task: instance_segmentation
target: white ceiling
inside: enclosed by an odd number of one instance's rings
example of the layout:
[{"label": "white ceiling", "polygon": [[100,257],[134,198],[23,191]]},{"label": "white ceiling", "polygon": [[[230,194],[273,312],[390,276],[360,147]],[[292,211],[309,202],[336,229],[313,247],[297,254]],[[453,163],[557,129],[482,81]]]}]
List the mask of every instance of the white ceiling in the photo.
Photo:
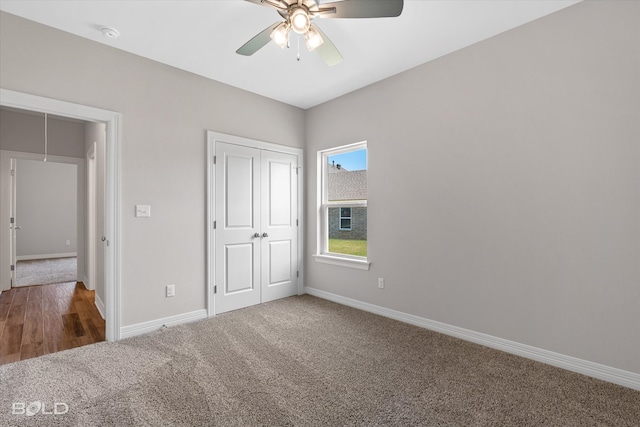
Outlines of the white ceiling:
[{"label": "white ceiling", "polygon": [[[367,19],[318,19],[314,21],[334,43],[345,58],[343,62],[328,68],[315,52],[309,53],[301,40],[301,61],[296,61],[297,43],[293,37],[290,49],[282,50],[272,42],[250,57],[238,56],[235,51],[257,33],[281,19],[275,10],[241,0],[190,1],[114,0],[107,1],[1,0],[0,10],[59,29],[289,104],[306,109],[559,10],[579,2],[575,0],[444,0],[406,0],[402,15],[397,18]],[[116,41],[102,36],[101,27],[117,28],[121,35]]]}]

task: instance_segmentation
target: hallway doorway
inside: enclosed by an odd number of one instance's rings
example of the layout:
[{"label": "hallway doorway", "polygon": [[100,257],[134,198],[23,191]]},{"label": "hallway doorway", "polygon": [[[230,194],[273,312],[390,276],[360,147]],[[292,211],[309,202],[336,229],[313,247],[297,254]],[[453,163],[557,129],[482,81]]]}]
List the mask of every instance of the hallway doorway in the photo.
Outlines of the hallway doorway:
[{"label": "hallway doorway", "polygon": [[[83,269],[78,270],[78,252],[84,250],[85,244],[85,233],[84,218],[82,206],[84,202],[84,187],[83,159],[68,158],[45,161],[26,158],[32,155],[14,153],[11,160],[11,216],[13,223],[9,225],[12,232],[11,245],[13,272],[12,287],[58,283],[83,280]],[[79,260],[86,265],[86,258],[82,252]],[[0,111],[2,119],[7,119],[5,111]],[[14,112],[8,118],[14,119],[19,116]],[[33,125],[28,122],[24,125]]]},{"label": "hallway doorway", "polygon": [[[119,113],[67,102],[8,90],[0,88],[0,106],[40,113],[46,113],[93,123],[103,123],[105,140],[104,151],[104,167],[103,171],[104,199],[103,205],[104,219],[104,232],[99,238],[103,248],[104,268],[96,273],[104,278],[102,291],[104,295],[102,310],[105,316],[105,337],[109,342],[120,339],[120,317],[119,284],[120,270],[119,255],[120,251],[119,232],[120,227],[119,204],[119,165],[120,124],[122,119]],[[9,251],[3,250],[0,262],[0,297],[11,288]],[[8,183],[4,180],[0,180],[0,223],[9,224],[8,197]],[[1,227],[2,244],[6,245],[9,239],[9,227]],[[78,252],[79,259],[84,253],[84,248]]]}]

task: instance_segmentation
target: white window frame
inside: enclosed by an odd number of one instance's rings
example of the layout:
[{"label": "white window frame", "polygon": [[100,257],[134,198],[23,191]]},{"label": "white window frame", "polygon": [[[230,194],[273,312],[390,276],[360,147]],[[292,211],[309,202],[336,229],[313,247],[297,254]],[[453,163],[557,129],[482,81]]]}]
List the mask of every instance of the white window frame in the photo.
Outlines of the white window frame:
[{"label": "white window frame", "polygon": [[[353,208],[349,207],[341,207],[339,210],[339,230],[344,231],[352,231],[353,226],[352,222],[353,218]],[[349,221],[349,227],[343,227],[342,224],[342,220],[344,219],[348,219]],[[349,216],[343,216],[342,213],[343,208],[345,209],[349,209]]]},{"label": "white window frame", "polygon": [[347,207],[351,208],[362,207],[367,207],[367,200],[347,201],[333,201],[329,202],[327,199],[328,191],[328,157],[344,153],[363,149],[367,149],[367,157],[368,155],[367,142],[363,141],[356,143],[319,151],[318,150],[317,163],[317,180],[318,184],[317,193],[317,250],[315,255],[313,255],[316,262],[342,266],[364,270],[369,270],[371,263],[367,257],[363,257],[329,252],[328,247],[328,216],[329,208],[339,207]]}]

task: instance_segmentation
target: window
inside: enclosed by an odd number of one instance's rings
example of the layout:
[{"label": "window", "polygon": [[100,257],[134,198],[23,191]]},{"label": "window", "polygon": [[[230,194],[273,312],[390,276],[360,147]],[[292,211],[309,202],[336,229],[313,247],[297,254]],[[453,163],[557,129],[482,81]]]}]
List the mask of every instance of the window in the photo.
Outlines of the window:
[{"label": "window", "polygon": [[316,261],[364,269],[368,269],[370,264],[367,258],[367,147],[366,142],[362,142],[318,152],[318,249],[315,257]]},{"label": "window", "polygon": [[339,229],[342,230],[347,231],[351,231],[352,229],[352,222],[351,224],[352,216],[352,208],[348,207],[344,207],[346,208],[340,208],[340,222]]}]

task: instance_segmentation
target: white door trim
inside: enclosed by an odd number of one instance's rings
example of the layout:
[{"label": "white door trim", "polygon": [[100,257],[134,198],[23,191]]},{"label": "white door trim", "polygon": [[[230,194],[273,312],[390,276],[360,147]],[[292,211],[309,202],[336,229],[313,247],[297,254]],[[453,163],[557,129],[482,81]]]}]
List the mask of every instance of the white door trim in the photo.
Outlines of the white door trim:
[{"label": "white door trim", "polygon": [[[106,337],[107,341],[114,341],[120,339],[120,255],[121,251],[120,236],[120,149],[122,116],[120,113],[87,106],[0,88],[0,105],[15,108],[53,114],[93,122],[102,122],[106,124],[106,169],[105,174],[106,182],[105,205],[105,233],[107,246],[105,250],[105,275]],[[0,261],[0,289],[5,289],[6,281],[9,276],[9,265],[6,259]],[[6,216],[8,208],[4,206],[5,201],[0,200],[0,220],[3,225],[0,229],[4,239],[5,229],[8,233],[8,220]]]},{"label": "white door trim", "polygon": [[[84,275],[84,251],[86,238],[85,231],[84,205],[85,201],[85,184],[84,159],[71,157],[47,155],[47,163],[61,163],[65,164],[76,165],[76,183],[77,205],[76,209],[77,215],[77,236],[83,236],[83,239],[78,238],[77,247],[77,252],[65,254],[67,256],[77,256],[77,273],[76,280],[81,281]],[[4,150],[0,150],[0,172],[3,176],[7,176],[17,160],[26,160],[43,161],[43,155],[39,154]],[[0,214],[0,220],[2,224],[8,224],[10,216],[15,216],[15,204],[16,196],[15,179],[12,179],[10,185],[4,185],[0,192],[0,197],[5,204],[8,200],[10,209],[2,213],[8,212],[9,217]],[[1,242],[9,242],[11,257],[10,265],[15,265],[17,269],[16,261],[23,259],[38,259],[47,258],[46,254],[38,255],[34,257],[23,257],[15,256],[15,242],[12,234],[16,231],[10,232],[11,239],[3,240]],[[8,249],[7,244],[2,244],[2,250]],[[11,274],[15,285],[15,270]],[[4,227],[2,231],[2,236],[8,231]],[[20,218],[16,218],[16,226],[20,222]]]},{"label": "white door trim", "polygon": [[298,283],[298,295],[304,294],[304,260],[304,256],[303,191],[303,167],[304,153],[303,149],[276,144],[207,130],[207,258],[206,262],[207,268],[206,280],[207,306],[207,314],[209,318],[215,315],[214,292],[215,266],[213,260],[215,256],[215,239],[214,222],[216,221],[215,214],[215,165],[214,161],[216,141],[248,147],[294,155],[297,157],[298,171],[298,247],[298,269],[300,273]]},{"label": "white door trim", "polygon": [[92,290],[96,290],[96,246],[98,240],[96,234],[96,165],[95,157],[96,147],[96,141],[92,142],[89,150],[86,155],[86,171],[87,177],[86,182],[87,186],[86,191],[87,196],[86,201],[87,210],[86,215],[86,236],[87,246],[86,253],[88,258],[86,263],[87,267],[85,272],[87,289]]}]

